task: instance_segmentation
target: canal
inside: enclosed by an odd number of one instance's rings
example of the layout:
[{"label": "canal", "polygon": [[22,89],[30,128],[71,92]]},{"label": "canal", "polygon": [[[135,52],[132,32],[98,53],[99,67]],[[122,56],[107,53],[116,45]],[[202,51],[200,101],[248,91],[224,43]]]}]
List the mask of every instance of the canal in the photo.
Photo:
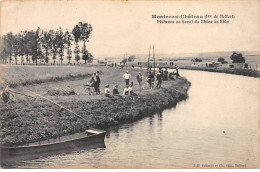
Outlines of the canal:
[{"label": "canal", "polygon": [[32,160],[20,162],[9,168],[198,168],[210,168],[214,167],[225,168],[256,168],[260,161],[259,112],[259,79],[248,77],[235,75],[197,71],[186,71],[180,70],[180,74],[188,79],[192,84],[188,93],[190,98],[177,104],[177,106],[166,110],[159,114],[155,114],[130,124],[125,124],[115,128],[108,132],[105,139],[106,148],[87,150]]}]

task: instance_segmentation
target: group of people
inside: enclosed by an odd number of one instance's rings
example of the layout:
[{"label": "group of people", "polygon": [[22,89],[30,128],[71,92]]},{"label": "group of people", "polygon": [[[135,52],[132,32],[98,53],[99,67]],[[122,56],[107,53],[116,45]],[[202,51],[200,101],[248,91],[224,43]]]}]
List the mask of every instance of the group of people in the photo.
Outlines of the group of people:
[{"label": "group of people", "polygon": [[[156,75],[156,77],[151,71],[151,69],[148,73],[147,80],[148,88],[150,89],[157,88],[161,88],[162,84],[162,81],[165,81],[170,79],[173,80],[175,79],[174,74],[178,79],[179,73],[177,66],[175,70],[171,73],[168,73],[167,67],[165,70],[161,69],[159,69],[159,71]],[[133,90],[133,82],[130,82],[130,78],[131,76],[127,70],[123,75],[123,79],[125,80],[125,86],[123,90],[123,95],[131,95],[135,96],[136,94]],[[90,82],[96,93],[96,94],[100,94],[100,87],[101,81],[99,76],[99,72],[94,72]],[[118,88],[118,85],[115,85],[111,94],[109,86],[111,85],[107,84],[105,86],[104,92],[106,97],[111,97],[112,93],[114,95],[120,95]],[[143,77],[140,71],[136,77],[136,78],[139,89],[142,89]]]},{"label": "group of people", "polygon": [[[131,76],[128,72],[127,70],[125,74],[123,74],[123,77],[125,81],[125,87],[123,91],[122,95],[128,95],[135,96],[138,94],[134,93],[133,88],[133,82],[130,83],[130,76]],[[112,94],[111,95],[110,89],[110,85],[106,83],[104,91],[106,97],[110,97],[112,96],[113,93],[113,95],[117,96],[120,95],[118,88],[118,85],[114,85],[116,86],[113,88]],[[141,74],[139,71],[139,82],[138,82],[141,88],[141,84],[142,78]]]},{"label": "group of people", "polygon": [[[136,95],[133,91],[133,82],[131,82],[130,85],[126,86],[123,91],[123,94],[121,95],[131,95],[136,96]],[[108,84],[106,84],[104,91],[106,97],[111,97],[110,91],[109,87],[111,86]],[[118,95],[120,95],[118,88],[118,85],[114,85],[116,86],[114,87],[112,93],[117,96]]]}]

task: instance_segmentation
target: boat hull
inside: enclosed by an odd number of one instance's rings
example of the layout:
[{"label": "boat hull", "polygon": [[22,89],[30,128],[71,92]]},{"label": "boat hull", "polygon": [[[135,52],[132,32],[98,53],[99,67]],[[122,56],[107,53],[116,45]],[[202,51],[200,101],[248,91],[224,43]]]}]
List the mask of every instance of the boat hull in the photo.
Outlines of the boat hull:
[{"label": "boat hull", "polygon": [[1,147],[1,166],[4,167],[4,166],[13,164],[18,161],[36,159],[42,157],[47,157],[53,155],[63,154],[70,153],[74,151],[78,151],[82,150],[98,148],[105,148],[104,138],[105,136],[105,132],[102,132],[102,133],[90,135],[85,137],[72,139],[65,141],[58,142],[47,144],[43,144],[39,143],[39,145],[14,147]]}]

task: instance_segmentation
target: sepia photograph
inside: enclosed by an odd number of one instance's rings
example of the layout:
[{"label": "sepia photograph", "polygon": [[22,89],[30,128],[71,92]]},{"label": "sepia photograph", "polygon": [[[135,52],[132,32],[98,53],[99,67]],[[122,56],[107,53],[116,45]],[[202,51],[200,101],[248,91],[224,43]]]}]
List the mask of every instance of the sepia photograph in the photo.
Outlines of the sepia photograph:
[{"label": "sepia photograph", "polygon": [[151,0],[93,0],[1,0],[0,5],[0,169],[7,169],[256,169],[260,168],[260,0],[226,0],[222,1],[212,0],[167,1]]}]

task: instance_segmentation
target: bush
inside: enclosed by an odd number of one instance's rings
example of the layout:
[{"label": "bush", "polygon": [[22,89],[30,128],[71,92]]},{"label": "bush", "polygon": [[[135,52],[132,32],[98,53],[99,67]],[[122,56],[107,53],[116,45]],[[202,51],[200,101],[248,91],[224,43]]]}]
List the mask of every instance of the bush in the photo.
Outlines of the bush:
[{"label": "bush", "polygon": [[245,63],[245,59],[241,53],[239,53],[233,52],[233,53],[230,57],[232,61],[232,63]]}]

